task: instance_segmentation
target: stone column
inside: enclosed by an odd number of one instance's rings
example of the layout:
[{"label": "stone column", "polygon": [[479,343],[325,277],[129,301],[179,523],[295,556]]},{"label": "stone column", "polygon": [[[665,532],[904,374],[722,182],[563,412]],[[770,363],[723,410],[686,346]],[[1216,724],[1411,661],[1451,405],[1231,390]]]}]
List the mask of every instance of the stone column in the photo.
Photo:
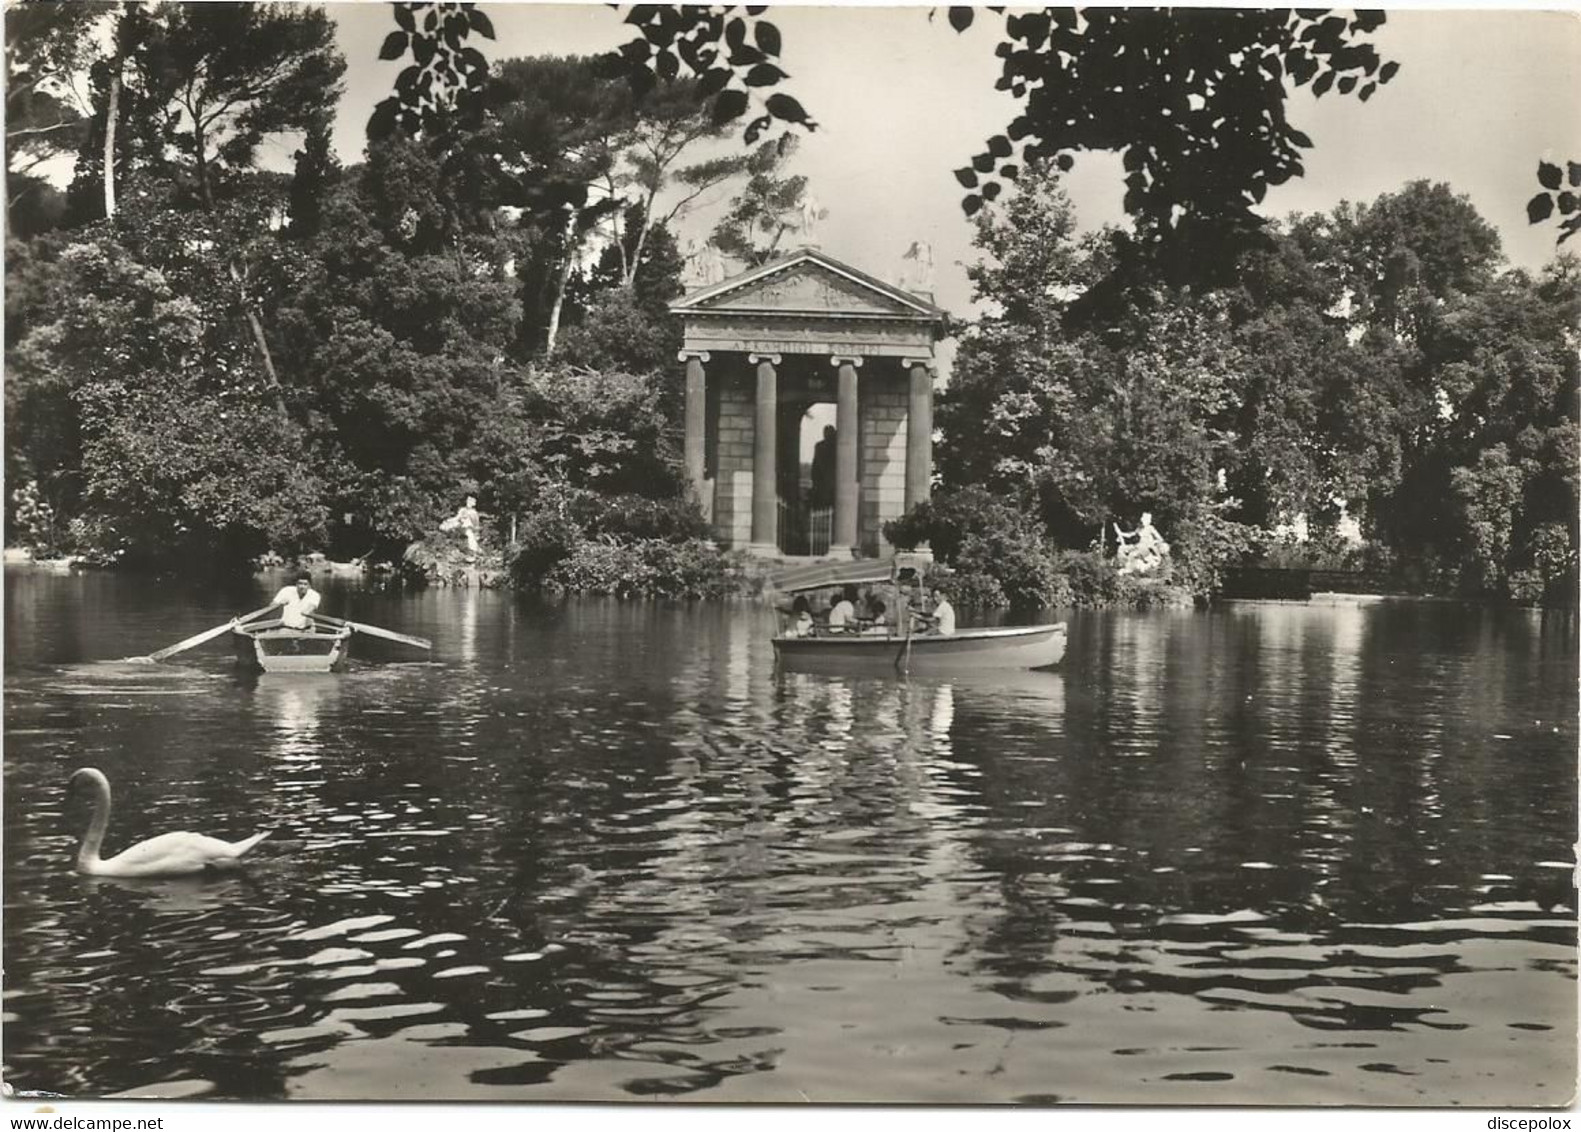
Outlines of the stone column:
[{"label": "stone column", "polygon": [[931,364],[928,359],[906,359],[903,363],[909,371],[909,390],[904,505],[907,512],[929,499],[931,492],[933,413],[933,390]]},{"label": "stone column", "polygon": [[778,406],[776,365],[782,360],[778,354],[749,354],[748,360],[757,364],[750,553],[763,556],[776,556],[780,554],[778,542],[777,445],[777,422]]},{"label": "stone column", "polygon": [[[918,358],[902,360],[909,373],[906,461],[904,493],[904,509],[907,514],[931,497],[933,410],[933,376],[931,359]],[[933,553],[927,543],[922,543],[914,549],[918,555],[931,559]]]},{"label": "stone column", "polygon": [[858,399],[859,393],[857,369],[862,363],[862,358],[835,356],[830,359],[830,364],[838,367],[836,418],[837,435],[834,512],[829,554],[833,557],[854,557],[857,545],[860,494],[858,480],[859,426]]},{"label": "stone column", "polygon": [[711,358],[707,351],[681,350],[677,358],[685,363],[684,440],[684,461],[687,478],[705,515],[711,511],[710,501],[704,498],[706,487],[706,376],[704,366]]}]

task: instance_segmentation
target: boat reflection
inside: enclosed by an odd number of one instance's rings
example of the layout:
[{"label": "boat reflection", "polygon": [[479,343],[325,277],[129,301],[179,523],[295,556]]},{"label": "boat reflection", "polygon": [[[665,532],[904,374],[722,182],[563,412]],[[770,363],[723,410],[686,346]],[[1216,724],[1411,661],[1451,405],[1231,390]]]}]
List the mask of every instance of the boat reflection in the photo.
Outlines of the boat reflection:
[{"label": "boat reflection", "polygon": [[261,717],[272,721],[271,747],[273,755],[280,760],[292,762],[316,762],[322,753],[320,737],[321,720],[334,713],[344,692],[344,677],[315,674],[265,674],[257,675],[252,691]]}]

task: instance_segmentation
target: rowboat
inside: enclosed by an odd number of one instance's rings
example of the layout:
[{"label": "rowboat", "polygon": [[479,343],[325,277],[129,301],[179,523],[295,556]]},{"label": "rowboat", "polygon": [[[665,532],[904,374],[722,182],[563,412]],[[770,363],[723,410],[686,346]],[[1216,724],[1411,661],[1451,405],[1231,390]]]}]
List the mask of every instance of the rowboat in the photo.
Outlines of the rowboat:
[{"label": "rowboat", "polygon": [[280,619],[237,625],[232,632],[239,661],[256,666],[269,673],[324,673],[343,670],[348,665],[353,627],[349,624],[313,615],[307,629],[288,628]]},{"label": "rowboat", "polygon": [[[897,631],[885,633],[816,630],[810,635],[777,634],[772,641],[777,661],[787,670],[883,673],[947,673],[988,669],[1031,669],[1053,667],[1063,659],[1067,644],[1067,626],[1062,622],[1044,625],[960,630],[950,635]],[[895,589],[897,610],[909,608],[901,595],[902,588],[919,585],[924,560],[910,554],[891,557],[802,566],[783,572],[775,578],[775,588],[787,594],[835,587],[889,584]]]},{"label": "rowboat", "polygon": [[803,637],[775,636],[773,643],[777,659],[786,670],[935,674],[990,668],[1046,668],[1058,664],[1066,652],[1067,628],[1064,623],[1036,626],[961,630],[950,636],[915,634],[908,638],[902,635],[833,634]]},{"label": "rowboat", "polygon": [[277,604],[272,604],[235,618],[150,654],[148,660],[162,661],[230,633],[239,659],[271,673],[324,673],[342,670],[348,664],[351,637],[357,633],[376,637],[427,650],[432,650],[432,642],[424,638],[406,635],[372,625],[316,613],[309,614],[307,627],[288,626],[280,616],[270,620],[257,620],[281,607]]}]

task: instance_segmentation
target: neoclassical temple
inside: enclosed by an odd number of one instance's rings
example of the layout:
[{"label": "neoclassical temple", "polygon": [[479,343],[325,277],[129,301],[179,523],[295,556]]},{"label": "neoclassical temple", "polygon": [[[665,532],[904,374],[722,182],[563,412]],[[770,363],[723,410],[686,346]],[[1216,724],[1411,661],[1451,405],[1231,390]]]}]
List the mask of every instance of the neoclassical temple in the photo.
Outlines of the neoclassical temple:
[{"label": "neoclassical temple", "polygon": [[892,286],[809,247],[686,294],[670,308],[684,320],[685,457],[688,474],[720,544],[767,556],[827,555],[833,557],[886,554],[881,526],[928,498],[932,471],[932,412],[935,343],[944,335],[945,314],[928,299]]}]

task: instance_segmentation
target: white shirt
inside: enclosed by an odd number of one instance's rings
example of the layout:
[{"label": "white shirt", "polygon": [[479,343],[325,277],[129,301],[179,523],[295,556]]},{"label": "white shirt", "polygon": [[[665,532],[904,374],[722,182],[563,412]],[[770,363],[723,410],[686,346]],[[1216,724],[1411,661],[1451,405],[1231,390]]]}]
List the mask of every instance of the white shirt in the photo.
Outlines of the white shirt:
[{"label": "white shirt", "polygon": [[850,620],[855,618],[854,604],[847,600],[841,600],[831,608],[828,618],[828,624],[830,628],[844,628]]},{"label": "white shirt", "polygon": [[938,634],[943,635],[954,635],[956,631],[956,616],[952,606],[947,599],[940,599],[934,607],[933,614]]},{"label": "white shirt", "polygon": [[310,587],[305,594],[300,594],[295,585],[290,585],[283,588],[276,595],[272,604],[283,606],[281,618],[286,627],[302,629],[309,627],[309,615],[317,609],[321,600],[321,595]]}]

